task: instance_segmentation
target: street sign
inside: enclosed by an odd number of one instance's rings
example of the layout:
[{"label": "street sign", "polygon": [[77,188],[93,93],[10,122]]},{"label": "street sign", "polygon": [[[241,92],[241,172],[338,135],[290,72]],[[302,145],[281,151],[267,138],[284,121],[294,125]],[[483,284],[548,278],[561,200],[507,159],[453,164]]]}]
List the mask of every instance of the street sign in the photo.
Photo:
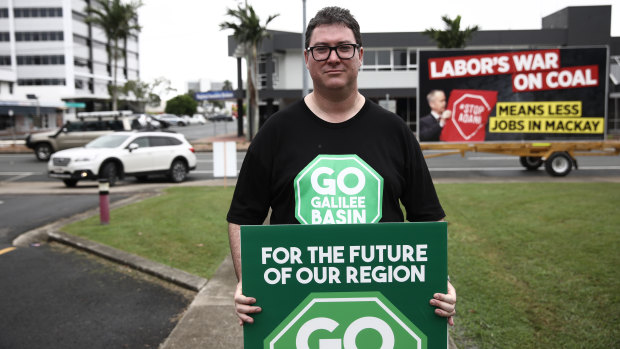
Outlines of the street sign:
[{"label": "street sign", "polygon": [[296,205],[295,216],[301,224],[330,224],[375,223],[381,219],[382,213],[383,178],[363,160],[356,155],[319,155],[298,174],[294,182]]},{"label": "street sign", "polygon": [[315,349],[428,348],[446,348],[447,338],[446,319],[437,316],[429,302],[435,292],[447,293],[447,222],[427,223],[406,223],[254,226],[241,226],[243,294],[257,299],[256,305],[262,307],[262,312],[254,315],[255,323],[244,325],[245,349],[311,348]]},{"label": "street sign", "polygon": [[234,99],[235,97],[234,91],[209,91],[207,92],[199,92],[195,93],[195,99],[198,100],[227,100]]}]

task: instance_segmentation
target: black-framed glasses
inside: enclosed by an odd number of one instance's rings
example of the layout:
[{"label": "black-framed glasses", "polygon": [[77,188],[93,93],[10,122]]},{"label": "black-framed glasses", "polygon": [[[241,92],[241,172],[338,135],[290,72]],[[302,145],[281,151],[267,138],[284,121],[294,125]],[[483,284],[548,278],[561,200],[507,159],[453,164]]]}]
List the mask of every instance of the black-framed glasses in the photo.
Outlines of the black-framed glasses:
[{"label": "black-framed glasses", "polygon": [[355,54],[357,48],[362,46],[358,44],[341,44],[336,46],[318,46],[308,47],[307,49],[311,54],[315,61],[326,61],[330,56],[332,51],[335,51],[338,57],[343,60],[347,60],[352,58]]}]

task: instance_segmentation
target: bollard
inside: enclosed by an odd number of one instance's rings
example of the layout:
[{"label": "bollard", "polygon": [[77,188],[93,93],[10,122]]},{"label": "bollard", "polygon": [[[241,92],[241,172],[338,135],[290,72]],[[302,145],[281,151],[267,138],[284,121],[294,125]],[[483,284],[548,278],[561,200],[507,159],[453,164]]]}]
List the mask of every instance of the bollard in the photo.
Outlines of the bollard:
[{"label": "bollard", "polygon": [[99,179],[99,197],[100,219],[100,225],[108,225],[110,220],[109,197],[109,181],[106,179]]}]

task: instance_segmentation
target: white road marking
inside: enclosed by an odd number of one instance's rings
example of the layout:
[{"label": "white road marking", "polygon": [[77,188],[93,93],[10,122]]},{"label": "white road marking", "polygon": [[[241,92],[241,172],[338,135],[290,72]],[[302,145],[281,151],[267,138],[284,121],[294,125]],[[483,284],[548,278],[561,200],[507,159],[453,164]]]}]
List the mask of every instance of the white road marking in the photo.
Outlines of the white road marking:
[{"label": "white road marking", "polygon": [[579,166],[578,169],[581,170],[620,170],[620,166]]},{"label": "white road marking", "polygon": [[[525,167],[457,167],[459,168],[449,167],[444,168],[440,167],[429,167],[429,171],[442,172],[456,172],[479,171],[516,171],[521,170],[525,171]],[[578,170],[620,170],[620,166],[579,166]],[[543,170],[543,167],[542,167],[537,170]]]},{"label": "white road marking", "polygon": [[43,175],[46,173],[38,172],[0,172],[0,176],[22,176],[39,175]]},{"label": "white road marking", "polygon": [[436,168],[430,167],[429,170],[439,172],[456,172],[479,171],[505,171],[526,170],[522,167],[469,167],[447,168],[449,167],[443,168],[438,167]]},{"label": "white road marking", "polygon": [[3,182],[12,182],[17,181],[23,178],[30,176],[31,175],[17,175],[19,176],[15,176],[8,179]]}]

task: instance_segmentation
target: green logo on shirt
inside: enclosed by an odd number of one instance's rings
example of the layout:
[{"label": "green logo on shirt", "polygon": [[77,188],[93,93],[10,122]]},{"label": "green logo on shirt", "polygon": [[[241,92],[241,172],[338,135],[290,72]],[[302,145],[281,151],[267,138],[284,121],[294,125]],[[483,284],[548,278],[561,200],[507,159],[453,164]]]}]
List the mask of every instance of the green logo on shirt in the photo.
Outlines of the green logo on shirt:
[{"label": "green logo on shirt", "polygon": [[294,184],[296,204],[295,215],[301,224],[340,224],[373,223],[378,222],[382,216],[382,206],[383,178],[369,165],[356,155],[319,155],[296,176]]}]

